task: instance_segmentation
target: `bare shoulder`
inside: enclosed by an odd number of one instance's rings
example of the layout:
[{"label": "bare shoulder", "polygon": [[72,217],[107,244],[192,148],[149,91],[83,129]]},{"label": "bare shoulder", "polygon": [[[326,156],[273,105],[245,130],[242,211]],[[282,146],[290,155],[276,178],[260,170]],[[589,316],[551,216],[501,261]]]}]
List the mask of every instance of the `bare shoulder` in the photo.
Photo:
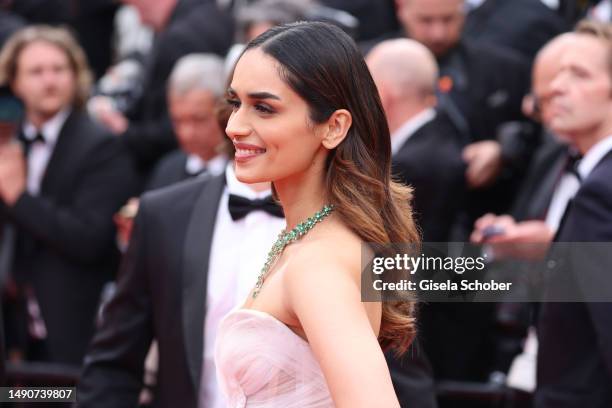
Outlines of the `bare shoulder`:
[{"label": "bare shoulder", "polygon": [[376,303],[363,303],[361,294],[362,240],[347,227],[330,225],[328,228],[320,230],[316,235],[292,247],[283,278],[283,303],[291,318],[298,325],[305,326],[304,322],[311,318],[320,323],[322,314],[337,327],[341,322],[356,321],[363,318],[373,332],[378,333],[380,322],[380,305]]},{"label": "bare shoulder", "polygon": [[325,304],[330,301],[335,303],[341,299],[350,302],[361,303],[361,285],[362,241],[360,237],[341,223],[330,223],[317,231],[313,230],[312,236],[308,239],[291,246],[290,251],[283,276],[284,295],[284,302],[289,310],[294,309],[297,303],[301,302]]},{"label": "bare shoulder", "polygon": [[303,241],[291,248],[290,261],[287,266],[286,279],[299,282],[311,279],[344,279],[349,278],[353,280],[359,278],[360,273],[362,242],[360,238],[349,229],[343,226],[335,224],[325,229],[311,239]]}]

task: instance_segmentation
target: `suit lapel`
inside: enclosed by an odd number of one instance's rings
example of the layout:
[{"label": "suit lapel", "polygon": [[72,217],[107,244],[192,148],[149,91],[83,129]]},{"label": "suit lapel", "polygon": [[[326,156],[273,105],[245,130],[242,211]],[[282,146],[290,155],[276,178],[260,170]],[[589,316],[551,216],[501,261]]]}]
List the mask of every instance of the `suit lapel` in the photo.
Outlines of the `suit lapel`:
[{"label": "suit lapel", "polygon": [[78,149],[78,133],[75,128],[78,121],[78,112],[72,112],[66,120],[60,132],[48,164],[45,171],[41,184],[41,195],[54,196],[58,192],[60,184],[65,181],[66,171],[75,171],[67,169],[74,169],[74,164],[72,158],[79,156],[73,153]]},{"label": "suit lapel", "polygon": [[433,124],[435,118],[423,124],[412,133],[404,142],[393,156],[393,158],[400,158],[406,155],[410,155],[415,148],[421,144],[425,143],[429,143],[436,135],[429,132],[429,126]]},{"label": "suit lapel", "polygon": [[225,174],[210,179],[199,196],[195,205],[188,225],[183,252],[182,277],[182,314],[186,356],[193,384],[195,390],[199,390],[201,374],[203,347],[203,336],[208,267],[216,216],[220,200],[225,184]]},{"label": "suit lapel", "polygon": [[535,211],[535,213],[543,219],[545,219],[548,208],[550,205],[555,189],[561,178],[564,170],[567,159],[567,154],[563,153],[556,158],[547,159],[547,167],[544,172],[540,171],[539,177],[541,177],[537,188],[530,199],[530,208],[541,209],[541,211]]}]

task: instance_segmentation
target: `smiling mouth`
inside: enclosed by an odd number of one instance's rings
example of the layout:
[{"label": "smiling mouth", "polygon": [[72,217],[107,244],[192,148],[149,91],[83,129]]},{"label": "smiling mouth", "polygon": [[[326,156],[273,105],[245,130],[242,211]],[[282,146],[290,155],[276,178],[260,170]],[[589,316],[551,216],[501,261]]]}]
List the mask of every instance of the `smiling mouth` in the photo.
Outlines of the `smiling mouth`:
[{"label": "smiling mouth", "polygon": [[240,143],[235,143],[235,161],[244,161],[260,155],[265,153],[266,149],[257,146]]},{"label": "smiling mouth", "polygon": [[236,149],[236,154],[241,156],[248,155],[254,155],[258,154],[265,153],[265,149]]}]

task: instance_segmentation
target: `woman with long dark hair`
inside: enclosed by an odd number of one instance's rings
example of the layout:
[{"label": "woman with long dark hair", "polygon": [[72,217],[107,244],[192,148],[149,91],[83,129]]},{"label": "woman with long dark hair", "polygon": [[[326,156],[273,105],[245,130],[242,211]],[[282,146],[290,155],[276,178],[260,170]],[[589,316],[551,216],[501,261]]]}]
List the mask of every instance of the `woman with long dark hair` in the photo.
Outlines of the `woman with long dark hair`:
[{"label": "woman with long dark hair", "polygon": [[354,42],[338,28],[324,23],[296,23],[273,28],[251,41],[237,62],[228,91],[228,102],[234,107],[226,130],[235,147],[236,176],[245,183],[271,181],[285,213],[287,226],[271,249],[254,288],[243,307],[229,314],[220,325],[216,351],[218,377],[232,407],[399,407],[382,350],[391,348],[400,354],[406,351],[416,333],[412,302],[361,302],[361,252],[363,243],[381,244],[402,242],[417,243],[419,238],[411,216],[409,188],[393,183],[390,174],[390,135],[375,85]]}]

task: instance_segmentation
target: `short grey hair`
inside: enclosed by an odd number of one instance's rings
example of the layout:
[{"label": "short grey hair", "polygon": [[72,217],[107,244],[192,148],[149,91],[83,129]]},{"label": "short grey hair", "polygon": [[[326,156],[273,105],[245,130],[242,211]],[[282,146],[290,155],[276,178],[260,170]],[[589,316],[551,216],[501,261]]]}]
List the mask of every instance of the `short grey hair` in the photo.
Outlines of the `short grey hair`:
[{"label": "short grey hair", "polygon": [[213,54],[195,53],[184,56],[177,61],[170,75],[168,82],[168,90],[174,93],[180,94],[184,94],[192,90],[203,90],[210,91],[215,97],[219,98],[224,94],[226,78],[223,59]]}]

